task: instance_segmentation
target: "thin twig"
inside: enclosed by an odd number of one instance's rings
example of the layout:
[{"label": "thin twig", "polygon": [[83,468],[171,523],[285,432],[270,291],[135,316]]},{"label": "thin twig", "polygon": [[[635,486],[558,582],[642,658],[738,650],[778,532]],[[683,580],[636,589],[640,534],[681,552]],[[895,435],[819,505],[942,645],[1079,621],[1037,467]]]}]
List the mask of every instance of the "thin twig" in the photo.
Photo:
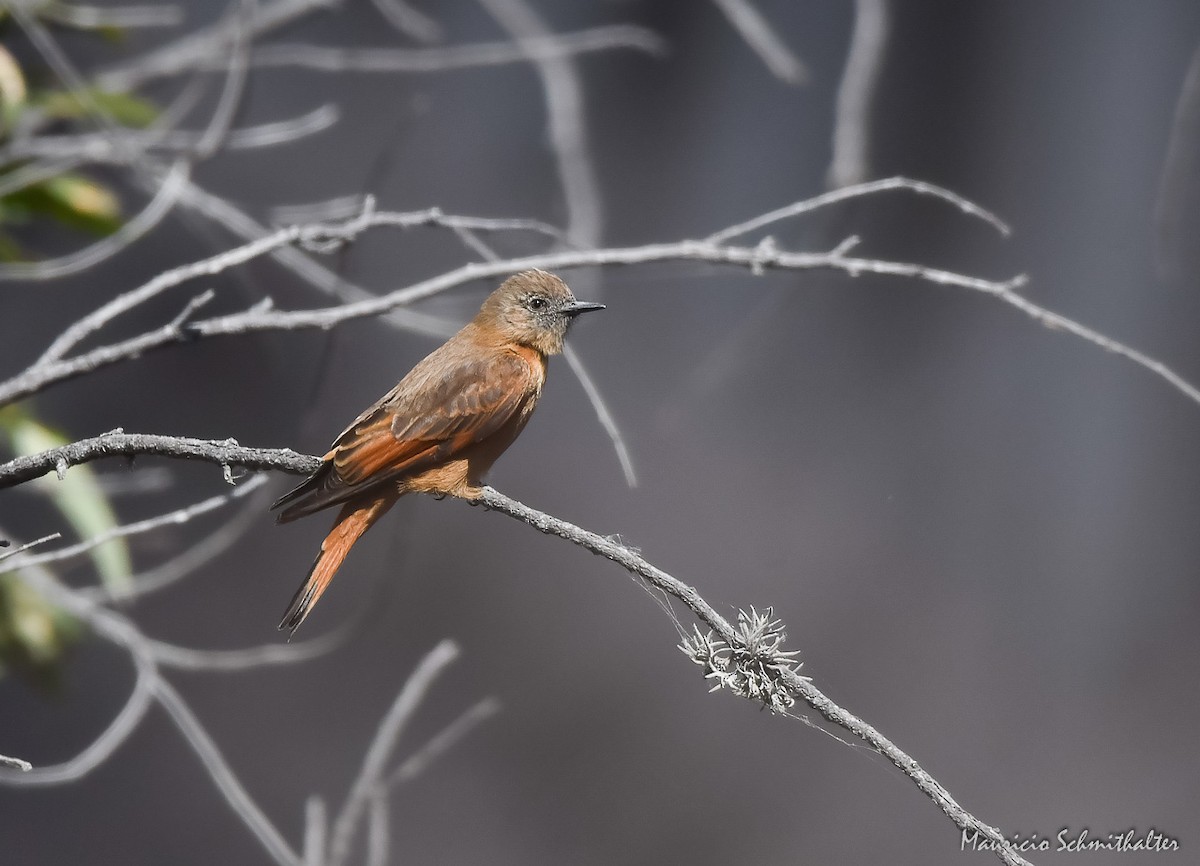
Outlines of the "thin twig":
[{"label": "thin twig", "polygon": [[795,55],[772,29],[769,23],[749,0],[712,0],[747,44],[760,58],[774,76],[789,84],[799,85],[808,81],[808,73],[803,62]]},{"label": "thin twig", "polygon": [[[614,537],[604,537],[524,505],[486,486],[476,503],[508,515],[544,533],[557,536],[611,560],[655,588],[681,601],[729,647],[744,646],[744,637],[693,588],[650,563]],[[961,807],[944,788],[915,761],[873,727],[830,700],[806,678],[787,668],[778,675],[783,686],[828,720],[854,734],[898,767],[962,830],[979,834],[996,843],[997,853],[1009,866],[1027,866],[998,830],[983,823]],[[451,642],[442,643],[422,661],[384,719],[334,827],[331,864],[342,866],[359,820],[383,777],[384,767],[405,724],[431,680],[458,652]],[[237,452],[245,451],[288,471],[310,472],[320,463],[317,457],[300,455],[289,450],[241,449],[220,442],[211,444],[220,463],[243,463]],[[217,771],[225,766],[220,762],[209,769],[231,803],[241,803],[226,777]],[[249,812],[242,816],[267,845],[271,833],[254,824],[261,813]],[[200,440],[183,440],[183,454],[194,458],[205,450]],[[68,593],[72,606],[96,617],[95,608]],[[205,754],[203,738],[193,746]],[[140,638],[141,652],[148,654],[144,637]],[[4,467],[0,467],[0,484],[4,484]],[[170,437],[142,437],[149,441]],[[119,639],[130,640],[118,632]]]},{"label": "thin twig", "polygon": [[300,859],[234,774],[216,744],[179,693],[166,681],[160,678],[155,683],[155,696],[200,759],[205,768],[233,810],[243,821],[279,866],[302,866]]},{"label": "thin twig", "polygon": [[112,527],[80,542],[66,547],[23,558],[9,564],[5,568],[12,569],[65,561],[85,554],[96,547],[112,540],[145,533],[169,525],[181,525],[201,515],[211,512],[252,493],[264,485],[268,479],[261,474],[238,486],[231,492],[212,497],[182,508],[147,519]]},{"label": "thin twig", "polygon": [[0,385],[0,405],[36,393],[50,384],[67,380],[86,374],[115,363],[139,357],[147,351],[175,343],[189,342],[194,336],[188,319],[199,309],[211,300],[215,294],[212,290],[207,290],[190,300],[171,321],[151,331],[123,341],[103,346],[70,359],[43,365],[36,364],[6,383]]},{"label": "thin twig", "polygon": [[95,322],[111,319],[117,307],[125,309],[194,274],[222,269],[266,252],[288,252],[298,257],[314,283],[337,289],[336,275],[294,250],[279,250],[283,244],[305,237],[302,230],[295,228],[282,231],[202,263],[169,272],[141,289],[130,292],[68,329],[34,366],[0,385],[0,406],[33,394],[52,384],[146,352],[191,338],[252,333],[259,331],[333,327],[351,319],[391,314],[405,306],[474,280],[504,275],[530,268],[553,270],[591,266],[645,263],[672,260],[690,260],[749,267],[756,273],[768,268],[795,269],[837,268],[853,276],[869,273],[908,277],[998,295],[1024,284],[1023,276],[1000,283],[915,264],[849,257],[835,251],[828,253],[794,253],[781,251],[766,243],[753,247],[724,246],[704,241],[686,241],[637,247],[548,253],[494,262],[474,262],[413,285],[377,296],[357,288],[346,292],[362,299],[322,309],[286,312],[271,310],[260,304],[244,312],[191,323],[184,331],[166,327],[67,361],[45,363],[99,325]]},{"label": "thin twig", "polygon": [[[324,72],[353,73],[404,73],[419,74],[511,64],[531,60],[560,60],[584,54],[618,50],[632,50],[658,57],[666,53],[665,43],[656,33],[630,24],[606,26],[530,39],[519,47],[510,42],[491,42],[433,48],[347,48],[302,44],[281,44],[256,48],[249,61],[253,68],[298,68]],[[202,68],[216,67],[217,61],[209,59],[201,61]]]},{"label": "thin twig", "polygon": [[[100,89],[117,92],[129,92],[154,79],[181,73],[209,63],[214,57],[226,58],[229,47],[238,36],[236,32],[237,23],[224,19],[216,24],[196,30],[151,51],[114,66],[94,77],[94,83]],[[276,0],[259,4],[252,19],[245,26],[246,35],[252,39],[306,16],[317,10],[334,6],[339,0]]]},{"label": "thin twig", "polygon": [[0,781],[18,785],[55,783],[77,778],[104,761],[130,735],[144,715],[149,701],[156,700],[164,707],[230,806],[280,866],[300,866],[298,858],[274,826],[246,791],[225,761],[216,745],[182,698],[158,673],[149,641],[131,621],[121,615],[85,598],[60,583],[44,568],[33,567],[26,570],[25,577],[37,591],[88,623],[99,635],[128,651],[138,671],[138,676],[133,692],[116,719],[97,740],[75,759],[60,766],[43,768],[16,777],[0,772]]},{"label": "thin twig", "polygon": [[183,9],[176,5],[101,7],[72,3],[48,3],[39,7],[38,14],[47,19],[70,26],[87,29],[114,28],[125,30],[130,29],[178,26],[184,19]]},{"label": "thin twig", "polygon": [[[260,492],[250,496],[239,511],[214,531],[182,551],[148,569],[131,575],[128,589],[113,590],[105,583],[77,588],[79,594],[94,601],[116,601],[128,603],[145,595],[162,590],[185,578],[228,550],[256,525],[255,517],[260,517],[266,503]],[[137,475],[147,474],[144,467]]]},{"label": "thin twig", "polygon": [[323,798],[313,794],[305,802],[305,824],[303,848],[303,866],[324,866],[325,858],[324,856],[327,830],[327,812]]},{"label": "thin twig", "polygon": [[856,0],[854,28],[843,74],[837,92],[832,141],[832,158],[826,173],[826,186],[832,190],[866,181],[870,173],[870,123],[874,92],[882,70],[889,29],[887,0]]},{"label": "thin twig", "polygon": [[[61,537],[61,533],[55,532],[32,541],[20,545],[15,548],[7,549],[8,542],[4,540],[3,545],[6,549],[0,551],[0,562],[22,553],[30,549]],[[8,570],[6,566],[5,571]]]},{"label": "thin twig", "polygon": [[1177,99],[1161,173],[1154,210],[1155,244],[1155,263],[1161,278],[1178,279],[1182,266],[1181,255],[1194,251],[1194,233],[1185,230],[1184,215],[1187,207],[1195,201],[1200,164],[1200,85],[1200,45],[1193,53]]},{"label": "thin twig", "polygon": [[459,654],[457,644],[444,639],[419,662],[385,716],[367,752],[359,773],[352,785],[346,801],[334,822],[329,855],[329,866],[344,866],[358,825],[375,789],[380,785],[386,771],[386,766],[405,727],[419,706],[432,683]]},{"label": "thin twig", "polygon": [[423,773],[430,766],[482,722],[500,712],[501,704],[497,698],[485,698],[471,707],[397,767],[387,778],[384,784],[386,788],[392,788],[410,781]]},{"label": "thin twig", "polygon": [[578,379],[602,426],[613,444],[627,484],[630,488],[637,487],[638,481],[631,457],[620,430],[599,389],[591,377],[578,354],[569,344],[564,349],[564,359]]},{"label": "thin twig", "polygon": [[168,172],[164,181],[144,208],[125,222],[113,233],[79,250],[56,258],[32,262],[0,262],[0,281],[23,281],[55,279],[84,271],[123,251],[162,222],[175,206],[188,178],[190,166],[185,160],[177,160]]},{"label": "thin twig", "polygon": [[390,832],[389,799],[386,789],[379,789],[372,795],[368,804],[367,853],[366,866],[387,866],[390,844]]},{"label": "thin twig", "polygon": [[242,447],[234,439],[218,440],[205,440],[182,437],[140,434],[127,434],[118,428],[111,432],[35,455],[17,458],[0,465],[0,489],[16,485],[54,471],[65,472],[69,466],[115,456],[155,455],[214,463],[224,468],[241,467],[248,469],[273,469],[300,474],[312,473],[320,464],[319,459],[286,449],[266,449]]},{"label": "thin twig", "polygon": [[1000,218],[976,204],[951,191],[926,182],[900,177],[891,177],[834,190],[766,213],[711,234],[705,239],[710,243],[724,243],[753,231],[784,219],[813,211],[844,200],[872,195],[883,191],[902,190],[924,195],[929,195],[951,204],[967,215],[981,219],[993,226],[1001,235],[1007,237],[1011,234],[1011,230]]},{"label": "thin twig", "polygon": [[50,786],[74,782],[86,776],[109,759],[132,734],[143,719],[153,702],[153,683],[155,676],[153,667],[135,653],[132,657],[137,668],[137,676],[132,690],[124,705],[106,729],[99,735],[81,752],[69,760],[59,764],[40,766],[33,771],[16,778],[7,778],[0,773],[0,783],[9,782],[23,786]]},{"label": "thin twig", "polygon": [[144,645],[148,654],[161,666],[183,670],[199,671],[243,672],[272,666],[289,665],[321,657],[341,647],[357,633],[358,622],[350,620],[332,631],[317,638],[286,644],[270,644],[254,647],[224,650],[213,650],[185,647],[146,637]]},{"label": "thin twig", "polygon": [[[611,560],[655,587],[680,600],[727,644],[733,646],[741,644],[738,632],[691,587],[648,562],[636,552],[620,543],[529,507],[500,493],[491,487],[485,487],[478,503],[514,518],[546,534],[554,535]],[[1009,866],[1029,866],[998,830],[982,822],[958,805],[946,789],[931,776],[910,756],[897,747],[872,726],[829,699],[808,678],[789,672],[784,674],[784,686],[829,721],[853,734],[891,762],[917,785],[963,831],[977,833],[995,843],[997,855]]]},{"label": "thin twig", "polygon": [[[993,296],[1052,329],[1062,330],[1127,359],[1159,376],[1194,402],[1200,403],[1200,391],[1161,361],[1034,303],[1015,292],[1026,282],[1023,276],[1004,281],[986,280],[916,264],[845,256],[845,243],[829,253],[786,253],[765,242],[755,247],[726,246],[710,241],[686,241],[640,247],[558,252],[494,262],[475,262],[391,293],[324,309],[284,312],[257,307],[241,313],[195,322],[187,327],[188,337],[243,334],[261,331],[333,327],[351,319],[379,315],[477,279],[493,277],[529,268],[556,269],[675,260],[692,260],[748,267],[757,272],[767,268],[794,269],[835,268],[854,276],[866,273],[907,277],[970,290]],[[112,303],[128,304],[130,295],[145,295],[210,269],[221,270],[303,236],[303,230],[293,227],[203,262],[173,271]],[[0,385],[0,405],[36,392],[48,384],[84,372],[73,363],[38,365]],[[899,178],[819,196],[826,202],[862,193],[863,187],[919,189],[945,199],[942,191]],[[158,331],[152,338],[136,338],[125,345],[140,352],[179,340],[178,334]],[[88,333],[95,322],[82,320],[62,335],[43,357],[58,351],[61,343],[73,344],[82,329]],[[718,236],[738,235],[767,222],[761,218],[721,231]],[[786,209],[790,214],[812,209],[804,203]],[[121,359],[120,352],[104,354],[105,364]],[[965,209],[976,207],[965,201],[956,203]],[[343,228],[332,233],[339,236],[350,231]]]},{"label": "thin twig", "polygon": [[31,772],[13,776],[0,770],[0,784],[25,785],[54,785],[72,782],[85,776],[108,759],[134,732],[150,706],[156,670],[152,660],[139,644],[139,634],[134,626],[122,617],[78,596],[75,592],[58,581],[46,568],[30,565],[22,573],[22,579],[38,593],[87,623],[100,635],[129,650],[136,674],[134,685],[124,705],[105,730],[82,751],[71,759],[59,764],[40,766]]},{"label": "thin twig", "polygon": [[405,0],[373,0],[374,5],[384,19],[401,33],[417,41],[429,43],[439,41],[442,36],[442,30],[437,21],[415,8]]},{"label": "thin twig", "polygon": [[[39,136],[11,143],[0,152],[0,162],[28,159],[70,159],[70,163],[36,164],[40,174],[28,179],[24,184],[55,175],[84,162],[127,164],[127,157],[114,151],[108,136],[95,133],[82,133],[74,135]],[[313,110],[292,118],[230,129],[225,145],[226,150],[242,150],[274,146],[292,142],[328,129],[338,122],[340,115],[336,103],[326,103]],[[132,130],[126,135],[141,151],[193,152],[204,132],[165,128],[152,130]],[[0,195],[13,191],[13,178],[17,171],[5,174],[0,185]]]},{"label": "thin twig", "polygon": [[351,219],[363,213],[368,199],[373,200],[373,196],[355,193],[317,201],[292,204],[275,205],[270,208],[268,220],[272,225],[281,226],[343,220]]},{"label": "thin twig", "polygon": [[603,208],[599,186],[589,151],[582,85],[577,69],[568,56],[549,57],[536,53],[536,40],[552,39],[554,34],[543,22],[534,8],[524,0],[479,0],[480,4],[516,41],[518,46],[535,65],[541,82],[548,116],[549,134],[567,209],[567,238],[575,244],[587,248],[599,246],[603,228]]},{"label": "thin twig", "polygon": [[293,118],[234,129],[229,132],[226,146],[229,150],[252,149],[275,146],[296,141],[302,138],[319,133],[336,125],[340,118],[340,107],[335,103],[324,103],[311,111]]},{"label": "thin twig", "polygon": [[219,149],[227,138],[236,112],[242,100],[247,80],[248,60],[251,43],[247,24],[253,18],[257,5],[256,0],[234,0],[226,17],[230,20],[229,26],[234,35],[225,66],[225,81],[219,99],[208,124],[194,148],[193,155],[198,160],[208,159]]}]

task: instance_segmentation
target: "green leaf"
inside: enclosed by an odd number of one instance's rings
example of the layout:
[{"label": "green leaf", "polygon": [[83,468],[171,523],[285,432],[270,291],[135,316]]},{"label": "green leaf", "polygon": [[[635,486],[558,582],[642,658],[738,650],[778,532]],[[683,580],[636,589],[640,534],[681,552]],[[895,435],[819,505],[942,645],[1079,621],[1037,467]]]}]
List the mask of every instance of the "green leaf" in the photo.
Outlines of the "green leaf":
[{"label": "green leaf", "polygon": [[25,104],[27,93],[24,77],[19,65],[7,49],[0,45],[0,129],[7,131]]},{"label": "green leaf", "polygon": [[50,217],[67,226],[100,235],[110,234],[121,226],[120,203],[114,194],[106,187],[81,175],[69,173],[53,177],[14,192],[0,200],[5,222],[21,222],[33,214],[40,213]]},{"label": "green leaf", "polygon": [[19,572],[0,575],[0,677],[9,670],[22,675],[34,685],[45,690],[55,690],[60,684],[63,659],[67,650],[80,639],[84,631],[82,623],[72,616],[49,602],[29,585]]},{"label": "green leaf", "polygon": [[92,113],[92,102],[119,124],[130,127],[143,128],[151,124],[159,114],[157,107],[148,100],[126,93],[90,89],[86,91],[86,98],[67,91],[56,91],[41,96],[36,102],[41,111],[50,119],[74,120],[85,117]]},{"label": "green leaf", "polygon": [[[80,538],[92,538],[117,526],[116,517],[90,466],[76,466],[60,481],[53,477],[39,480],[56,507]],[[41,423],[20,406],[10,406],[0,410],[0,435],[6,437],[13,452],[20,454],[38,453],[70,443],[67,437]],[[124,539],[116,538],[92,548],[89,554],[103,584],[114,595],[130,589],[132,566],[128,547]]]}]

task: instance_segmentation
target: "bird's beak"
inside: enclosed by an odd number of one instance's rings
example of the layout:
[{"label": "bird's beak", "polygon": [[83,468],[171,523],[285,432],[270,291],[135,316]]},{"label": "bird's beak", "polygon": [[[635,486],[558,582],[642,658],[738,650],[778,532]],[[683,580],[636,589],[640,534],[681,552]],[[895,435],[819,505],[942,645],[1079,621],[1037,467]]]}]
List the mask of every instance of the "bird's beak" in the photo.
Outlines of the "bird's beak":
[{"label": "bird's beak", "polygon": [[564,306],[561,310],[563,314],[573,317],[585,312],[602,310],[606,308],[603,304],[580,301],[576,300]]}]

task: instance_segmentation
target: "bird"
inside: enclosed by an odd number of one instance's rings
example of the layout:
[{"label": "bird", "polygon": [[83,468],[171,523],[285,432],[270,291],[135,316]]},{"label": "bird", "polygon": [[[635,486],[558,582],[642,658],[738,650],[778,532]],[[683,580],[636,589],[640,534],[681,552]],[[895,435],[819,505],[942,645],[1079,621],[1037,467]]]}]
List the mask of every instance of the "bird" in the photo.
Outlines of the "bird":
[{"label": "bird", "polygon": [[333,506],[341,507],[305,579],[293,597],[278,627],[294,634],[315,606],[356,541],[406,493],[425,493],[474,500],[482,494],[482,477],[523,430],[539,400],[545,382],[549,356],[562,353],[567,332],[579,314],[606,308],[602,304],[579,301],[561,278],[536,268],[513,274],[488,296],[475,317],[447,341],[422,360],[385,395],[364,411],[337,437],[313,474],[270,506],[281,510],[276,521],[283,524]]}]

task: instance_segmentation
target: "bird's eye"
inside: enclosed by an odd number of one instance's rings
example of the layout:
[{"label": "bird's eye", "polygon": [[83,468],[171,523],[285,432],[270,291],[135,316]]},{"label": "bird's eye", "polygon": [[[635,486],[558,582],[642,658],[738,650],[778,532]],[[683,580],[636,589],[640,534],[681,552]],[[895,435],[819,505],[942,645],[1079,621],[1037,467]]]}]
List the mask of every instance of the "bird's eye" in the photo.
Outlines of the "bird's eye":
[{"label": "bird's eye", "polygon": [[543,297],[537,296],[532,296],[527,302],[530,309],[535,311],[544,309],[547,305],[547,301]]}]

